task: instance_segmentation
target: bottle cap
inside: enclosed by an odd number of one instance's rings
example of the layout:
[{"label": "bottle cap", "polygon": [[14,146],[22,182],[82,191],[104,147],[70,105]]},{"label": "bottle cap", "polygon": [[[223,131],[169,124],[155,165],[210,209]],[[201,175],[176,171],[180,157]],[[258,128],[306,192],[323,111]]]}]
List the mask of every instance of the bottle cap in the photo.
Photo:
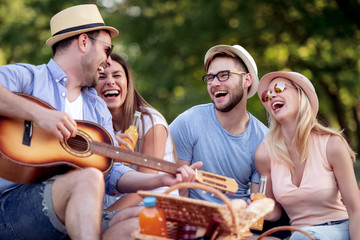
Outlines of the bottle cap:
[{"label": "bottle cap", "polygon": [[149,197],[145,197],[143,200],[144,206],[147,207],[151,207],[156,205],[156,198],[153,196],[147,196]]}]

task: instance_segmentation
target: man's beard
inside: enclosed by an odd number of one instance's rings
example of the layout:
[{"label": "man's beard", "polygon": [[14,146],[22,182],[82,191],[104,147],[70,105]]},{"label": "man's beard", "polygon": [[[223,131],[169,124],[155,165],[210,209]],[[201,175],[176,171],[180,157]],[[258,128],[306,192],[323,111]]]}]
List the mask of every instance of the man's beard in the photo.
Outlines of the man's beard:
[{"label": "man's beard", "polygon": [[214,102],[215,109],[221,112],[228,112],[230,111],[242,100],[243,96],[243,88],[240,87],[242,86],[238,86],[238,89],[241,91],[236,92],[234,96],[233,94],[233,97],[231,97],[228,103],[228,104],[221,108],[217,107],[214,101],[212,100],[213,104]]},{"label": "man's beard", "polygon": [[[85,82],[84,87],[91,87],[95,88],[98,82],[97,67],[93,65],[93,63],[92,58],[87,55],[82,57],[80,62],[81,64],[82,70],[84,74]],[[95,73],[94,75],[92,69],[96,69]]]}]

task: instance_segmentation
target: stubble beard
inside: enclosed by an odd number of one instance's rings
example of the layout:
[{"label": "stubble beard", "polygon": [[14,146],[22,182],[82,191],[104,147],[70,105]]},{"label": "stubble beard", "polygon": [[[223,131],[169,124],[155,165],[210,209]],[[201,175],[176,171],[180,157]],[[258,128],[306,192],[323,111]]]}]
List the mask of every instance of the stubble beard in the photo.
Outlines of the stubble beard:
[{"label": "stubble beard", "polygon": [[240,86],[239,86],[234,89],[240,89],[234,95],[230,96],[229,102],[223,107],[218,107],[214,101],[213,99],[212,102],[214,103],[215,109],[221,112],[228,112],[230,111],[242,100],[243,96],[243,91],[244,91],[242,87]]},{"label": "stubble beard", "polygon": [[[98,80],[98,73],[97,75],[98,67],[96,66],[94,66],[94,62],[90,56],[86,55],[82,57],[80,62],[84,77],[85,81],[84,87],[91,87],[95,88],[97,86]],[[92,70],[95,69],[95,71]]]}]

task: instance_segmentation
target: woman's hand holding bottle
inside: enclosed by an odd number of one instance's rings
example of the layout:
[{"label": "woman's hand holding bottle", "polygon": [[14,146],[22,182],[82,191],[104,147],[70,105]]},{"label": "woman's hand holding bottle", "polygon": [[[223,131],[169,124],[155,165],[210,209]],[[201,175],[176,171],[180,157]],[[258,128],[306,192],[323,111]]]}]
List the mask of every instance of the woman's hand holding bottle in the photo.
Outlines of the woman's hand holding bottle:
[{"label": "woman's hand holding bottle", "polygon": [[136,143],[132,137],[129,133],[119,133],[115,135],[115,139],[117,140],[119,146],[121,146],[121,148],[132,151],[134,151],[134,148],[131,146],[135,146]]},{"label": "woman's hand holding bottle", "polygon": [[132,123],[129,127],[130,128],[126,129],[124,133],[117,133],[115,137],[118,143],[121,148],[129,150],[134,151],[139,135],[138,131],[138,127],[136,124],[139,119],[140,121],[141,113],[142,112],[136,111],[135,110],[134,117]]}]

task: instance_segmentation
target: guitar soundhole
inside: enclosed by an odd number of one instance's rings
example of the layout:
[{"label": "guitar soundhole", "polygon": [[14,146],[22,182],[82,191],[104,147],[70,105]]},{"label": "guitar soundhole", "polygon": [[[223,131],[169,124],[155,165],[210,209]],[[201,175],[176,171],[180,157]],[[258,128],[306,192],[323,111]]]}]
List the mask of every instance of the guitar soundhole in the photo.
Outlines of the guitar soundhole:
[{"label": "guitar soundhole", "polygon": [[71,138],[65,141],[60,142],[60,143],[65,150],[72,155],[79,157],[85,158],[90,156],[93,153],[89,150],[91,149],[91,145],[90,145],[92,141],[91,137],[86,132],[79,129],[78,128],[77,135],[73,138]]},{"label": "guitar soundhole", "polygon": [[68,139],[67,141],[67,145],[72,149],[79,152],[83,152],[88,150],[88,144],[87,142],[82,136],[78,135],[76,137]]}]

